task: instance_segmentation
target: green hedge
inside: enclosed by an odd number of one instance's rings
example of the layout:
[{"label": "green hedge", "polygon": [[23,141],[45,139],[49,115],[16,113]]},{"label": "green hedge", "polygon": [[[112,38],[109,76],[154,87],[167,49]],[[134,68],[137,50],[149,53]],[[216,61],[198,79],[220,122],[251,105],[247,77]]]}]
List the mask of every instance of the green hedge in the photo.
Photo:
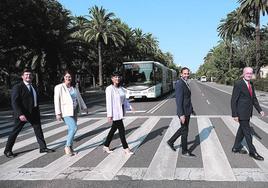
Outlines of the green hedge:
[{"label": "green hedge", "polygon": [[255,89],[257,90],[264,91],[268,92],[268,78],[264,79],[260,79],[252,81],[254,82]]}]

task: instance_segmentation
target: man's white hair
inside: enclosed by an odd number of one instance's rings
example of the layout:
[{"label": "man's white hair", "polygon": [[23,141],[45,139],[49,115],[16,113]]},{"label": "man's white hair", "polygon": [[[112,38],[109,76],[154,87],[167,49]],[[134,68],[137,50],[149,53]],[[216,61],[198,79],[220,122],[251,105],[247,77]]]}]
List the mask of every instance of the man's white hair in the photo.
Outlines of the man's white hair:
[{"label": "man's white hair", "polygon": [[253,68],[251,67],[246,67],[243,69],[243,73],[244,75],[245,71],[249,69],[253,72]]}]

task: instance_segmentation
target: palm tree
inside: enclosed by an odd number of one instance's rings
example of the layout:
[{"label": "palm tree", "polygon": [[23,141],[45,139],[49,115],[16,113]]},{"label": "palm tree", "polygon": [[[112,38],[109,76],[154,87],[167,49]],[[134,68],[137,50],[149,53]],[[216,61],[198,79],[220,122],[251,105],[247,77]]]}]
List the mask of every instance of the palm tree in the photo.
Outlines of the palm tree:
[{"label": "palm tree", "polygon": [[106,45],[109,43],[107,42],[112,42],[115,46],[124,45],[124,37],[121,31],[116,26],[113,22],[114,14],[115,13],[109,12],[107,14],[107,10],[102,7],[100,8],[96,6],[93,6],[95,7],[90,8],[89,13],[90,20],[90,24],[85,28],[83,37],[87,42],[91,42],[93,40],[97,43],[98,53],[99,78],[99,86],[102,87],[103,85],[103,80],[102,73],[103,75],[102,54],[102,45]]},{"label": "palm tree", "polygon": [[256,58],[255,73],[256,77],[259,77],[260,65],[260,14],[261,12],[263,16],[266,14],[268,14],[268,1],[266,0],[239,0],[237,1],[241,4],[240,7],[240,13],[245,16],[249,17],[254,23],[255,24],[256,42]]},{"label": "palm tree", "polygon": [[236,35],[244,35],[248,37],[252,34],[252,28],[247,18],[240,14],[239,13],[239,9],[236,9],[227,15],[227,18],[223,19],[221,19],[220,24],[217,29],[219,33],[219,36],[223,39],[225,44],[229,49],[229,70],[231,70],[232,61],[233,57],[233,40]]}]

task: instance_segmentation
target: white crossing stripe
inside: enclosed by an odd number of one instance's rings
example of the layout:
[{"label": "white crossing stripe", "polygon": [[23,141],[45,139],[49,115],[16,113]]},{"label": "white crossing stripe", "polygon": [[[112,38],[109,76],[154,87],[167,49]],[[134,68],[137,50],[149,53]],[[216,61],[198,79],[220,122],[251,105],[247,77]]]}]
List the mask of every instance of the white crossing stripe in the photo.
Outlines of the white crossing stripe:
[{"label": "white crossing stripe", "polygon": [[[48,180],[55,179],[57,175],[58,176],[60,177],[67,172],[64,170],[69,167],[76,162],[95,149],[101,144],[102,144],[109,131],[109,128],[108,130],[104,131],[88,141],[78,147],[74,149],[79,152],[79,154],[72,157],[65,155],[57,159],[45,167],[41,169],[35,170],[33,173],[29,172],[27,174],[23,173],[19,173],[14,176],[17,179],[38,180],[44,179]],[[101,125],[107,122],[107,121],[106,117],[99,122],[96,123],[92,125],[90,125],[91,129],[89,131],[93,130],[97,128]],[[125,121],[126,125],[124,126],[128,126],[134,119],[130,118]]]},{"label": "white crossing stripe", "polygon": [[253,181],[251,180],[258,182],[267,182],[268,180],[268,174],[267,172],[263,172],[262,169],[256,168],[233,168],[233,171],[236,177],[237,181]]},{"label": "white crossing stripe", "polygon": [[212,181],[234,181],[236,180],[234,174],[230,165],[223,149],[215,131],[213,126],[208,118],[197,118],[198,128],[199,129],[200,141],[202,156],[203,163],[205,176],[205,180]]},{"label": "white crossing stripe", "polygon": [[267,135],[268,133],[268,123],[265,122],[258,118],[259,117],[253,116],[250,121],[257,127],[264,131]]},{"label": "white crossing stripe", "polygon": [[[234,121],[232,117],[224,117],[222,119],[226,125],[231,131],[234,134],[232,135],[236,135],[237,130],[239,126],[239,123],[235,121]],[[254,137],[253,138],[253,143],[258,153],[263,154],[268,154],[268,149],[260,142]],[[268,160],[266,156],[264,160],[265,161],[261,161],[255,160],[256,164],[266,173],[268,173]]]},{"label": "white crossing stripe", "polygon": [[192,180],[190,181],[195,180],[200,181],[205,179],[205,175],[204,170],[203,168],[176,168],[175,178],[173,179],[182,180]]},{"label": "white crossing stripe", "polygon": [[[34,132],[34,131],[30,124],[28,123],[26,123],[23,128],[22,130],[17,137],[18,138],[20,137]],[[49,123],[43,124],[41,122],[41,125],[42,129],[43,129],[53,126],[60,124],[61,122],[54,121]],[[4,136],[6,137],[0,138],[0,143],[6,142],[7,141],[7,137],[9,136]],[[12,127],[10,128],[4,129],[9,131],[6,132],[12,131],[11,130],[14,128]]]},{"label": "white crossing stripe", "polygon": [[[144,177],[142,178],[145,180],[152,180],[157,179],[162,180],[166,179],[170,180],[174,179],[174,177],[178,155],[178,151],[173,151],[167,144],[168,139],[178,130],[180,123],[178,120],[178,117],[174,117],[171,122],[170,126],[166,132],[156,152]],[[176,139],[179,140],[181,139]]]},{"label": "white crossing stripe", "polygon": [[[31,137],[25,140],[15,143],[14,148],[13,146],[13,150],[19,149],[25,146],[25,145],[29,145],[36,142],[36,139],[34,135],[33,137]],[[67,126],[62,126],[60,127],[59,127],[55,129],[51,130],[47,132],[44,132],[44,136],[45,138],[48,137],[52,136],[66,130],[67,128]],[[90,120],[91,119],[79,119],[77,123],[80,124],[84,123]],[[0,156],[2,156],[5,148],[1,148],[0,151]]]},{"label": "white crossing stripe", "polygon": [[[17,137],[17,138],[27,135],[31,133],[34,133],[34,131],[32,127],[31,129],[30,125],[31,124],[27,123],[23,126],[27,126],[27,128],[27,129],[23,128],[22,130]],[[42,129],[48,128],[50,127],[59,125],[59,124],[63,122],[61,121],[62,122],[57,121],[51,121],[53,122],[43,124],[41,121],[41,125]],[[5,136],[2,138],[0,138],[0,143],[6,142],[7,141],[7,137],[9,136]],[[80,120],[85,119],[84,117],[79,117],[78,122],[78,124]],[[92,120],[100,120],[100,118],[89,118]],[[28,129],[29,126],[30,128]],[[11,129],[13,129],[12,127]]]},{"label": "white crossing stripe", "polygon": [[[22,174],[23,170],[21,167],[18,171],[18,168],[42,156],[46,154],[47,153],[39,153],[39,150],[34,150],[32,151],[27,153],[23,155],[9,161],[1,165],[0,166],[1,171],[0,172],[0,180],[13,179],[11,178],[15,179],[19,177],[18,174],[23,175],[25,175],[25,179],[31,175],[31,171],[28,173]],[[103,118],[103,119],[92,124],[81,129],[78,129],[76,136],[77,137],[81,136],[87,132],[91,131],[102,125],[107,122],[107,118]],[[66,136],[65,136],[46,145],[50,145],[54,148],[65,145]],[[62,161],[58,161],[58,165],[62,165]],[[86,118],[83,120],[90,120],[90,118]],[[23,176],[20,178],[23,179]],[[27,171],[27,167],[25,170]],[[39,169],[42,170],[43,168]],[[43,176],[42,179],[44,178]]]},{"label": "white crossing stripe", "polygon": [[[122,149],[119,150],[116,150],[107,157],[96,167],[86,175],[83,179],[86,180],[112,180],[130,157],[130,155],[125,155]],[[138,129],[127,138],[129,147],[131,149],[135,152],[139,146],[150,132],[156,124],[160,119],[160,117],[151,117]]]},{"label": "white crossing stripe", "polygon": [[[203,163],[203,168],[194,168],[190,167],[178,168],[176,166],[179,151],[174,152],[169,147],[166,142],[175,132],[179,127],[178,116],[131,116],[124,119],[125,128],[138,118],[149,118],[126,139],[132,151],[136,151],[161,118],[172,118],[171,122],[158,147],[149,167],[124,167],[124,165],[131,156],[124,154],[121,147],[115,150],[95,167],[72,167],[76,162],[85,157],[91,152],[102,144],[109,131],[109,129],[99,133],[74,149],[79,152],[77,155],[70,157],[64,154],[50,163],[46,166],[41,168],[20,168],[23,166],[47,154],[45,153],[39,153],[39,149],[33,150],[8,161],[0,165],[0,180],[42,180],[65,179],[96,180],[175,180],[198,181],[215,181],[268,182],[268,162],[265,156],[268,154],[268,149],[256,139],[253,136],[253,141],[256,148],[259,153],[264,155],[266,160],[262,161],[255,161],[259,168],[231,168],[228,160],[211,122],[209,118],[214,117],[221,118],[225,124],[235,136],[239,124],[233,120],[231,116],[205,116],[193,116],[193,118],[197,118],[197,122],[199,133],[201,152]],[[83,128],[77,131],[76,138],[88,132],[96,129],[107,122],[107,117],[104,118],[83,118],[79,120],[79,124],[93,119],[97,119],[98,121]],[[252,122],[263,131],[267,134],[266,129],[267,123],[256,117],[252,117]],[[55,148],[65,145],[66,135],[65,136],[51,142],[48,146]],[[29,138],[18,143],[23,147],[29,144]],[[44,125],[48,127],[60,123],[55,121]],[[181,139],[177,139],[175,146],[179,144]],[[54,131],[59,129],[55,126]],[[241,155],[241,158],[247,156]],[[47,131],[46,134],[51,131]]]}]

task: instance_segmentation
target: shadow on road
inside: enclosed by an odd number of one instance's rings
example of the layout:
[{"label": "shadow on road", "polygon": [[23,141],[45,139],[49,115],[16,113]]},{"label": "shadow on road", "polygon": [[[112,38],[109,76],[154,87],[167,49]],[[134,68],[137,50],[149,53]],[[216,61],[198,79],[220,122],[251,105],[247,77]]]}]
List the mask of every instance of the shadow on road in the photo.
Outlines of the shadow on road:
[{"label": "shadow on road", "polygon": [[200,132],[201,133],[195,136],[195,140],[188,142],[188,145],[192,144],[190,148],[189,149],[188,148],[189,152],[193,152],[196,148],[196,147],[200,145],[200,143],[207,139],[209,136],[213,128],[214,130],[214,127],[212,126],[205,128]]}]

